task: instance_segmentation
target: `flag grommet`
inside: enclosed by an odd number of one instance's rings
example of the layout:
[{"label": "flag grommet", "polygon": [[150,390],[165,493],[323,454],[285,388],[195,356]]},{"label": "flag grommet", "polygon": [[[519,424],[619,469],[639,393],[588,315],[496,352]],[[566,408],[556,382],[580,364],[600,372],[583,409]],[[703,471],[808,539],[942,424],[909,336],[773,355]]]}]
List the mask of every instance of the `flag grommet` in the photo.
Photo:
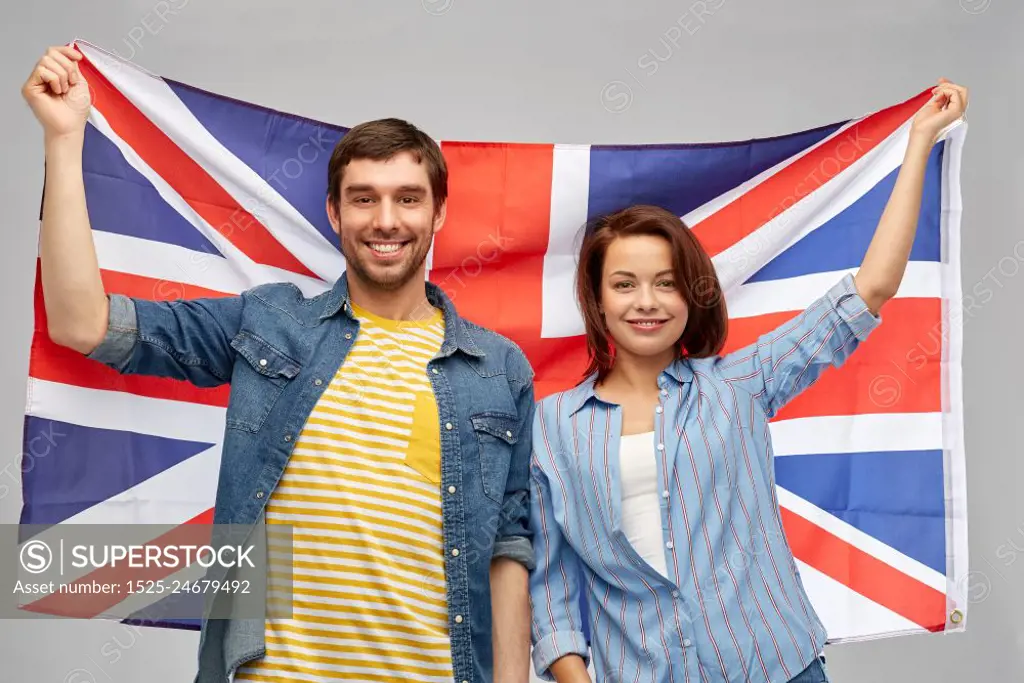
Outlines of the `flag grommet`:
[{"label": "flag grommet", "polygon": [[954,624],[958,624],[962,622],[963,618],[963,613],[958,609],[954,609],[950,614],[950,621]]}]

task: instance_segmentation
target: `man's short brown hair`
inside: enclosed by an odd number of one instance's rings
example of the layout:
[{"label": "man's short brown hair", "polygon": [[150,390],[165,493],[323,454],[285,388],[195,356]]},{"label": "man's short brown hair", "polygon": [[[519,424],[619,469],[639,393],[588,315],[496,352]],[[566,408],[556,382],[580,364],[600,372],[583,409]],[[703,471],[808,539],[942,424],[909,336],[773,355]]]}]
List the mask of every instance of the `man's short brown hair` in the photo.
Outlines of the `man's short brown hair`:
[{"label": "man's short brown hair", "polygon": [[389,159],[402,152],[410,152],[419,163],[426,163],[428,176],[436,213],[446,201],[448,192],[447,184],[448,176],[447,166],[439,145],[428,135],[407,121],[395,118],[386,118],[362,123],[349,130],[335,146],[328,167],[328,198],[332,204],[338,204],[344,169],[352,160],[367,159],[381,161]]}]

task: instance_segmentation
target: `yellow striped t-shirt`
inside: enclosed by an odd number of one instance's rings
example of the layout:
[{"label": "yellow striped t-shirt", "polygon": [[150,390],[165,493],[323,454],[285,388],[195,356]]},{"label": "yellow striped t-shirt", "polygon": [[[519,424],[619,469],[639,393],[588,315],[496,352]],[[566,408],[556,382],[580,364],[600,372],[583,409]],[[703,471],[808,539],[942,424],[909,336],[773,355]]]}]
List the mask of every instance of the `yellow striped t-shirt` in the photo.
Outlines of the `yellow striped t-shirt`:
[{"label": "yellow striped t-shirt", "polygon": [[439,309],[427,322],[389,321],[353,305],[353,313],[360,321],[360,332],[346,359],[306,421],[279,485],[266,506],[267,523],[292,525],[291,619],[266,619],[266,656],[240,667],[234,680],[278,682],[289,681],[451,681],[453,677],[447,618],[440,491],[440,440],[437,407],[425,367],[444,341],[444,320]]}]

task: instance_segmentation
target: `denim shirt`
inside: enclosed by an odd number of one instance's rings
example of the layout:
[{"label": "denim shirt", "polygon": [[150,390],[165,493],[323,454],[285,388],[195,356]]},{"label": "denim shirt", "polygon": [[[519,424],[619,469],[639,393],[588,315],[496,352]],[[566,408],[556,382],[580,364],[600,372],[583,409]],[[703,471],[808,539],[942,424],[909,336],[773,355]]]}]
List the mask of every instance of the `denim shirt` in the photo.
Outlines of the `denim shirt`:
[{"label": "denim shirt", "polygon": [[[531,512],[537,564],[532,576],[534,667],[543,680],[551,680],[550,665],[566,654],[577,654],[593,665],[597,679],[686,683],[778,683],[791,680],[813,663],[826,643],[826,631],[804,587],[780,517],[769,423],[781,408],[834,367],[842,366],[881,321],[858,295],[852,275],[846,275],[801,313],[743,348],[722,356],[676,360],[659,374],[659,403],[653,408],[655,461],[661,524],[652,530],[663,547],[667,577],[642,558],[623,533],[622,482],[619,448],[623,422],[622,407],[598,396],[593,377],[571,389],[543,398],[535,414]],[[585,637],[581,595],[589,611],[589,643]]]},{"label": "denim shirt", "polygon": [[[345,274],[330,290],[309,299],[295,286],[284,282],[258,286],[233,297],[161,302],[111,295],[107,337],[88,356],[123,373],[177,378],[204,387],[231,383],[214,514],[214,524],[255,525],[263,520],[264,509],[281,476],[304,423],[356,340],[360,325],[352,315]],[[534,568],[529,519],[529,461],[534,404],[533,371],[519,347],[501,335],[459,317],[449,298],[435,284],[426,282],[428,300],[443,312],[446,333],[440,350],[427,366],[437,401],[440,422],[443,538],[450,634],[455,681],[490,683],[493,672],[490,578],[491,558],[507,557]],[[263,620],[202,620],[196,683],[225,683],[242,663],[265,653]]]}]

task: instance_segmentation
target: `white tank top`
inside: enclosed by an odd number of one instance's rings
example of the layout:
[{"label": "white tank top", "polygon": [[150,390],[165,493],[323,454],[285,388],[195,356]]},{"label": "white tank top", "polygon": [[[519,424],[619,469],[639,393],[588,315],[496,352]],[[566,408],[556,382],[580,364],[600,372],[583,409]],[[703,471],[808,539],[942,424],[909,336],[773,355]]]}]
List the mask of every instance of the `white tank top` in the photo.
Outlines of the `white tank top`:
[{"label": "white tank top", "polygon": [[627,539],[644,561],[661,574],[667,578],[668,574],[666,566],[665,549],[660,508],[661,499],[657,485],[657,463],[654,445],[654,431],[622,436],[619,450],[620,456],[622,528]]}]

